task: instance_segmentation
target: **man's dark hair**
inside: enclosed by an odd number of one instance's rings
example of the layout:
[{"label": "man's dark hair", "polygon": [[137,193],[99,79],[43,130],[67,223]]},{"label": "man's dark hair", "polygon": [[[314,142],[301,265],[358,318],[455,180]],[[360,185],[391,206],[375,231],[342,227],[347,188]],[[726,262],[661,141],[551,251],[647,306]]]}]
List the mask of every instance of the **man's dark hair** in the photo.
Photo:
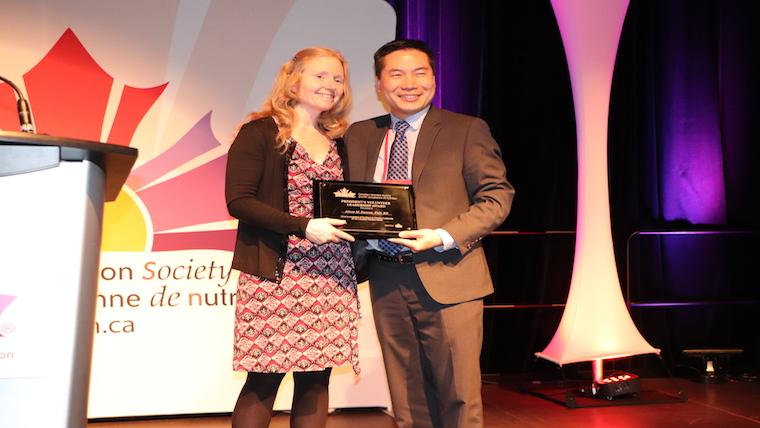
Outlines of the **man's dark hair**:
[{"label": "man's dark hair", "polygon": [[411,49],[420,51],[426,54],[431,68],[435,75],[435,57],[429,46],[424,42],[420,40],[410,39],[398,39],[387,43],[380,47],[374,54],[374,66],[376,77],[379,78],[384,65],[384,58],[391,53],[400,50]]}]

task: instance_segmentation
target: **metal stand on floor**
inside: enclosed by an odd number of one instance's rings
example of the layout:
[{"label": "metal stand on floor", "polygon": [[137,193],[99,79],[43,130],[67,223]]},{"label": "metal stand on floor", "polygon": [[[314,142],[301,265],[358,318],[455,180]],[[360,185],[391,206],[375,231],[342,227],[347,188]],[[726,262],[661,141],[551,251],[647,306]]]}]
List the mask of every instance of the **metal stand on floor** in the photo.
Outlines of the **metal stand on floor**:
[{"label": "metal stand on floor", "polygon": [[592,361],[593,381],[564,380],[558,381],[535,381],[521,384],[519,389],[523,392],[560,404],[572,409],[578,408],[654,404],[670,404],[688,401],[686,393],[680,388],[673,393],[645,389],[645,381],[640,380],[635,374],[621,372],[613,373],[606,377],[603,376],[603,360],[598,360]]},{"label": "metal stand on floor", "polygon": [[637,393],[629,396],[616,397],[612,399],[598,398],[585,396],[581,393],[581,389],[588,386],[588,382],[576,381],[552,381],[546,382],[542,381],[522,385],[520,389],[524,392],[565,406],[572,409],[579,408],[653,404],[669,404],[686,402],[688,398],[685,392],[680,389],[674,394],[659,391],[643,389]]}]

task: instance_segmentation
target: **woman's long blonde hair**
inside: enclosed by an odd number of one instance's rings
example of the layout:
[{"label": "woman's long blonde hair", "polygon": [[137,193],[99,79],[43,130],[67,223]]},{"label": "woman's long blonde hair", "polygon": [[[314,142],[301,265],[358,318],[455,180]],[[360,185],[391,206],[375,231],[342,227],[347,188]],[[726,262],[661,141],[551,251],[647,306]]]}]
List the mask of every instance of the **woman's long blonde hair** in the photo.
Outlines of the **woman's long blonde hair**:
[{"label": "woman's long blonde hair", "polygon": [[338,101],[330,110],[322,112],[317,121],[317,127],[332,139],[342,136],[348,125],[348,115],[352,100],[347,61],[338,51],[323,47],[310,47],[297,52],[292,59],[282,65],[274,84],[270,96],[263,104],[260,111],[254,112],[249,115],[246,122],[263,117],[272,116],[278,125],[277,148],[283,152],[287,149],[287,141],[291,136],[295,113],[294,108],[297,103],[296,94],[298,85],[307,62],[312,59],[320,57],[331,57],[340,61],[344,74],[344,93]]}]

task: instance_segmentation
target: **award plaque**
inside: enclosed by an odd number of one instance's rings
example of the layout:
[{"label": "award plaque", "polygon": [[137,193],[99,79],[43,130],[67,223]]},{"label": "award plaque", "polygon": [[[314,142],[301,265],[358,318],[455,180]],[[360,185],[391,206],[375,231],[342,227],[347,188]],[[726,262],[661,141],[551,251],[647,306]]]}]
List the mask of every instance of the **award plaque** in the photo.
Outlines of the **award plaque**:
[{"label": "award plaque", "polygon": [[397,237],[399,232],[406,230],[412,230],[417,228],[412,185],[405,184],[372,183],[337,181],[314,180],[314,218],[327,217],[345,220],[347,224],[340,228],[358,239],[368,239]]}]

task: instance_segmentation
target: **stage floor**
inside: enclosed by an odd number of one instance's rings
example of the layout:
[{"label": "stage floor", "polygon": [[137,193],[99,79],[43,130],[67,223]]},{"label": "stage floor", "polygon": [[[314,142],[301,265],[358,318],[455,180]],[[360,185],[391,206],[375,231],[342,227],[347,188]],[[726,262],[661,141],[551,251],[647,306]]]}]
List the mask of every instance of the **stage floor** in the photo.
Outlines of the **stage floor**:
[{"label": "stage floor", "polygon": [[[685,393],[688,401],[663,404],[643,404],[569,409],[565,406],[525,391],[517,383],[493,382],[484,383],[483,392],[485,415],[485,427],[490,428],[513,427],[540,428],[611,427],[638,428],[709,427],[760,427],[760,382],[734,382],[706,385],[679,378],[663,379],[642,379],[642,390],[651,392],[661,397],[663,394],[677,398],[679,389]],[[182,417],[156,420],[93,422],[88,424],[88,428],[154,428],[187,427],[221,428],[230,426],[230,416],[209,416],[205,417]],[[395,428],[392,418],[378,409],[342,410],[328,418],[327,428]],[[289,427],[287,414],[276,414],[269,427],[280,428]],[[610,404],[601,399],[600,405]]]}]

